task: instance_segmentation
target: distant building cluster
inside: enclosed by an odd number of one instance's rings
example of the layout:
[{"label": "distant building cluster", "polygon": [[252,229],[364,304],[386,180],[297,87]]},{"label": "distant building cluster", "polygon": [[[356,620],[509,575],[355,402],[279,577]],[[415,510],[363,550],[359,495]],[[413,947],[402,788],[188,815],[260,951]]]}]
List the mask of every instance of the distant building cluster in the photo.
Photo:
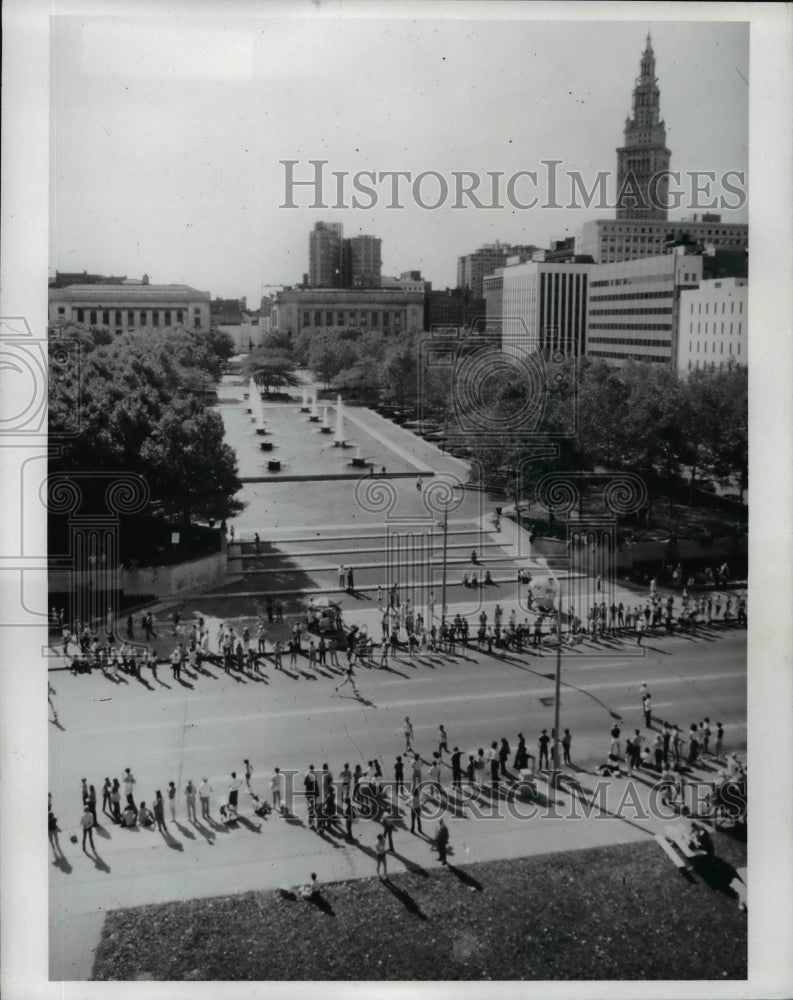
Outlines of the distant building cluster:
[{"label": "distant building cluster", "polygon": [[496,241],[457,257],[457,287],[434,290],[418,270],[405,270],[397,276],[382,275],[382,239],[373,235],[345,236],[340,222],[316,222],[308,237],[308,269],[300,284],[263,296],[258,310],[249,310],[245,299],[210,299],[209,294],[184,285],[155,285],[144,279],[58,272],[50,283],[50,324],[73,323],[103,326],[117,333],[137,327],[208,329],[215,325],[231,332],[240,350],[250,350],[272,331],[292,336],[304,332],[377,331],[389,336],[426,331],[484,333],[499,338],[504,351],[517,356],[539,350],[599,358],[614,366],[634,361],[670,366],[683,372],[704,368],[718,369],[747,363],[748,225],[722,221],[719,214],[705,213],[680,222],[667,220],[665,175],[670,165],[651,38],[648,34],[621,145],[617,150],[617,218],[586,221],[578,234],[553,241],[548,248]]}]

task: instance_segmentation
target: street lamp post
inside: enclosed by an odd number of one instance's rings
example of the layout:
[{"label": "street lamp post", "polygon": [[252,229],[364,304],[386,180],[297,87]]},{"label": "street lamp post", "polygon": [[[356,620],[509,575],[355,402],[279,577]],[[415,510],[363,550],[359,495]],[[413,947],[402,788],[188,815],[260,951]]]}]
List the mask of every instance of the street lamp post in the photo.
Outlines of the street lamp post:
[{"label": "street lamp post", "polygon": [[445,623],[446,605],[447,571],[447,546],[448,524],[448,502],[444,509],[443,534],[443,552],[442,575],[441,619],[441,625]]},{"label": "street lamp post", "polygon": [[562,590],[561,581],[557,579],[558,593],[557,604],[557,650],[555,680],[554,736],[553,756],[554,766],[553,780],[555,785],[560,771],[559,750],[560,737],[560,700],[562,645]]}]

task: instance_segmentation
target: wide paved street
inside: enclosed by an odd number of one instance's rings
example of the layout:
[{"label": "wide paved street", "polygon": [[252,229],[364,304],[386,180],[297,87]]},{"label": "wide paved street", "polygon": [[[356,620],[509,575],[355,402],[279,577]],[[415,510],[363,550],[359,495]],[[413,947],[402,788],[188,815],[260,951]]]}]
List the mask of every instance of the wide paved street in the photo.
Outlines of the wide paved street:
[{"label": "wide paved street", "polygon": [[[246,756],[254,766],[252,790],[264,796],[273,766],[298,772],[298,788],[307,765],[328,763],[336,776],[344,762],[365,764],[376,756],[390,779],[395,755],[403,751],[402,720],[411,716],[417,749],[426,759],[435,748],[439,723],[466,755],[506,735],[514,754],[517,732],[524,732],[532,754],[540,731],[553,725],[554,653],[495,656],[470,650],[453,655],[437,653],[410,660],[404,653],[384,669],[359,669],[357,699],[350,689],[335,694],[341,671],[326,667],[277,673],[270,665],[262,679],[229,675],[214,667],[176,683],[161,665],[158,682],[115,684],[98,673],[76,677],[65,671],[50,672],[60,724],[50,726],[50,784],[67,862],[51,868],[52,976],[70,979],[87,959],[75,937],[87,917],[118,906],[295,884],[315,870],[323,881],[370,873],[376,826],[365,819],[353,825],[358,845],[314,833],[307,826],[304,799],[296,797],[293,818],[256,818],[247,792],[241,796],[241,823],[232,831],[217,822],[232,770],[241,776]],[[563,657],[562,726],[573,733],[572,760],[583,788],[594,787],[594,767],[606,757],[611,726],[618,720],[625,734],[639,727],[646,736],[638,686],[647,682],[657,719],[678,723],[683,731],[706,716],[724,723],[727,749],[745,748],[746,682],[746,631],[718,624],[689,635],[649,638],[642,654],[632,640],[610,642],[606,649],[584,644]],[[554,818],[484,817],[448,802],[445,812],[457,861],[473,861],[643,838],[659,828],[660,820],[638,821],[632,813],[604,822]],[[149,802],[173,780],[178,787],[178,824],[167,816],[168,838],[154,832],[121,830],[105,817],[95,839],[99,860],[92,860],[67,841],[80,816],[80,779],[85,777],[100,790],[105,776],[118,777],[129,766],[137,779],[136,799]],[[187,823],[184,786],[207,777],[213,787],[212,822]],[[427,842],[398,828],[396,867],[434,863]],[[552,791],[540,780],[540,804],[554,799],[563,813],[575,796]],[[610,781],[607,809],[615,813],[627,780]],[[486,812],[493,802],[484,795],[476,808]],[[445,766],[441,781],[448,787],[451,772]],[[652,778],[636,782],[644,790]]]}]

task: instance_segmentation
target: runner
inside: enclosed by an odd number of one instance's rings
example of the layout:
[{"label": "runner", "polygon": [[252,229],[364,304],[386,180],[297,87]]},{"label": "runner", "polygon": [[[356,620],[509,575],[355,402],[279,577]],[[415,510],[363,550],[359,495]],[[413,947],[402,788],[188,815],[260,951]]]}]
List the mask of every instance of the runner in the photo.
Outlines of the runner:
[{"label": "runner", "polygon": [[345,671],[345,677],[341,684],[335,687],[336,694],[347,684],[350,683],[356,696],[359,697],[359,693],[357,690],[355,682],[352,661],[350,660]]}]

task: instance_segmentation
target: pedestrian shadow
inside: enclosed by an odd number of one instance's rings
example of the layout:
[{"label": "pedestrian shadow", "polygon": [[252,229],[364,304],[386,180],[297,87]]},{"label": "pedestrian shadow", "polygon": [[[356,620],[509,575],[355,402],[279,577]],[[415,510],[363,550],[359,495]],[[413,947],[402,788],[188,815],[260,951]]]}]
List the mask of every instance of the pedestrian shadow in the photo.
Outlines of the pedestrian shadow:
[{"label": "pedestrian shadow", "polygon": [[305,827],[305,823],[295,814],[289,811],[285,810],[282,815],[284,820],[289,824],[293,826]]},{"label": "pedestrian shadow", "polygon": [[[204,826],[197,820],[191,821],[198,831],[205,839],[210,846],[214,846],[215,842],[215,838],[214,835],[210,829]],[[190,836],[195,839],[188,831],[183,830],[181,826],[178,823],[176,824],[184,835]]]},{"label": "pedestrian shadow", "polygon": [[315,891],[312,895],[308,897],[306,901],[313,905],[323,913],[328,916],[332,917],[336,916],[335,912],[328,900],[318,891]]},{"label": "pedestrian shadow", "polygon": [[[245,684],[246,682],[244,678],[239,676],[236,671],[229,671],[228,676],[233,679],[236,683],[241,684],[239,683]],[[191,686],[190,684],[186,686]]]},{"label": "pedestrian shadow", "polygon": [[164,830],[160,831],[168,847],[181,852],[184,850],[184,845],[170,834],[165,828]]},{"label": "pedestrian shadow", "polygon": [[170,685],[163,681],[158,678],[155,678],[160,686],[166,687],[167,689],[171,690],[171,685]]},{"label": "pedestrian shadow", "polygon": [[52,724],[61,731],[65,733],[66,729],[62,724],[56,715],[55,718],[49,719],[49,723]]},{"label": "pedestrian shadow", "polygon": [[111,868],[95,850],[91,858],[97,870],[107,874],[111,874]]},{"label": "pedestrian shadow", "polygon": [[206,818],[209,826],[213,832],[218,833],[220,832],[225,833],[230,833],[230,830],[227,824],[223,823],[220,823],[211,818]]},{"label": "pedestrian shadow", "polygon": [[371,707],[373,708],[377,707],[374,702],[365,698],[361,694],[357,694],[357,701],[363,705],[367,707]]},{"label": "pedestrian shadow", "polygon": [[303,670],[298,670],[299,674],[305,679],[313,681],[316,681],[318,678],[313,674]]},{"label": "pedestrian shadow", "polygon": [[261,833],[262,824],[256,824],[252,822],[244,816],[238,815],[237,820],[239,824],[252,832]]},{"label": "pedestrian shadow", "polygon": [[57,868],[65,874],[71,874],[74,870],[72,865],[62,853],[53,860],[53,866]]},{"label": "pedestrian shadow", "polygon": [[279,672],[289,677],[294,680],[299,680],[299,675],[296,673],[294,673],[285,667],[282,667]]},{"label": "pedestrian shadow", "polygon": [[400,671],[388,666],[385,663],[380,669],[386,670],[388,672],[399,676],[405,678],[406,678],[410,675],[405,674]]},{"label": "pedestrian shadow", "polygon": [[189,828],[185,827],[177,821],[173,820],[174,825],[179,831],[181,835],[187,839],[191,840],[195,840],[195,834],[190,831]]},{"label": "pedestrian shadow", "polygon": [[93,828],[97,834],[107,840],[112,839],[109,831],[103,826],[98,823],[95,823]]},{"label": "pedestrian shadow", "polygon": [[154,691],[154,689],[145,679],[138,675],[136,675],[135,678],[139,683],[150,691]]},{"label": "pedestrian shadow", "polygon": [[411,895],[405,890],[397,886],[391,881],[390,877],[386,876],[382,881],[382,885],[386,887],[403,905],[408,911],[424,922],[428,919]]},{"label": "pedestrian shadow", "polygon": [[664,655],[672,655],[671,651],[666,650],[656,646],[652,646],[646,643],[644,643],[640,648],[644,648],[651,651]]},{"label": "pedestrian shadow", "polygon": [[[177,679],[177,683],[184,687],[192,690],[194,689],[194,685],[188,682],[181,679],[181,677]],[[150,685],[146,685],[147,687]],[[149,688],[152,690],[154,689]]]},{"label": "pedestrian shadow", "polygon": [[408,872],[427,878],[429,877],[429,872],[418,863],[395,851],[391,851],[391,856],[402,863]]},{"label": "pedestrian shadow", "polygon": [[479,892],[484,892],[484,885],[467,872],[460,868],[451,864],[447,864],[447,869],[452,873],[464,884],[473,890]]}]

